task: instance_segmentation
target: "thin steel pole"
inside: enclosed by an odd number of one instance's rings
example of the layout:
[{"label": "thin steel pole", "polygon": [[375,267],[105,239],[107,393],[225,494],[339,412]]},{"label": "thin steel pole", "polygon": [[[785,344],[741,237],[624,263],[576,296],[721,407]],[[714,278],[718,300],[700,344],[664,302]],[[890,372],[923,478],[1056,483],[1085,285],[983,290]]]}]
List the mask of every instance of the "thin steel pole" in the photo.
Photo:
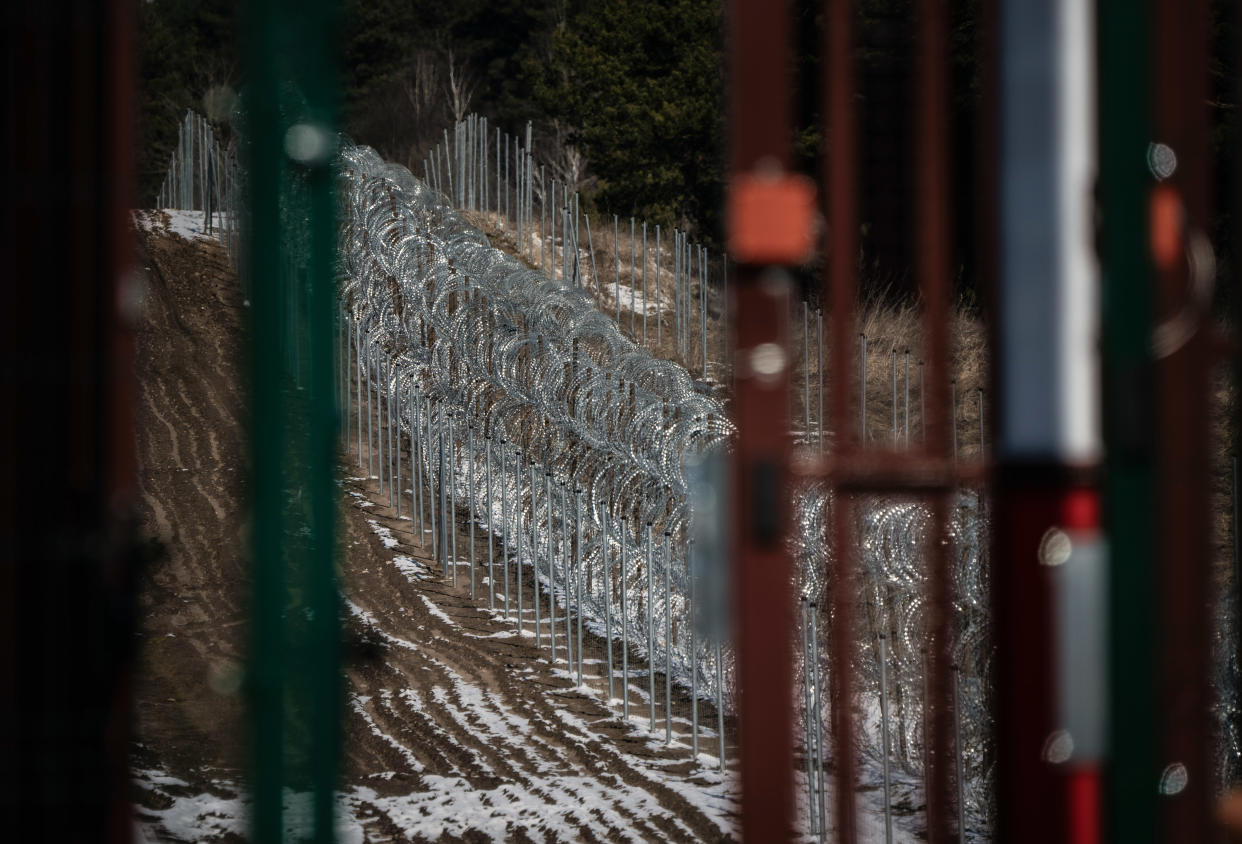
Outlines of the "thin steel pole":
[{"label": "thin steel pole", "polygon": [[538,560],[537,534],[538,522],[536,497],[537,483],[535,463],[532,458],[529,464],[528,470],[530,482],[532,511],[530,521],[530,526],[532,533],[530,544],[532,563],[532,578],[534,613],[534,619],[537,649],[541,644],[540,596],[539,591],[540,582]]},{"label": "thin steel pole", "polygon": [[893,844],[890,775],[890,736],[887,682],[887,652],[886,633],[880,632],[878,638],[881,720],[882,758],[882,781],[886,844]]},{"label": "thin steel pole", "polygon": [[368,352],[364,372],[367,383],[367,424],[368,446],[368,481],[375,477],[374,460],[374,435],[372,418],[373,414],[373,395],[371,373],[371,363],[373,355],[373,350],[370,346],[370,339],[368,336]]},{"label": "thin steel pole", "polygon": [[642,284],[643,288],[642,305],[643,309],[642,338],[642,342],[645,348],[647,341],[647,301],[648,297],[647,290],[647,223],[643,220],[642,227]]},{"label": "thin steel pole", "polygon": [[977,392],[979,431],[979,457],[981,461],[985,456],[985,435],[983,393],[982,388],[978,388]]},{"label": "thin steel pole", "polygon": [[652,569],[652,523],[647,521],[645,536],[646,543],[645,558],[647,581],[647,626],[648,638],[647,649],[649,688],[649,729],[655,731],[655,689],[654,678],[655,668],[654,645],[654,581]]},{"label": "thin steel pole", "polygon": [[418,418],[419,398],[419,391],[411,378],[410,395],[410,418],[409,422],[411,446],[413,512],[417,512],[418,522],[418,543],[421,547],[425,542],[424,515],[424,508],[422,488],[422,470],[421,449]]},{"label": "thin steel pole", "polygon": [[865,334],[860,334],[860,440],[864,446],[867,441],[866,416],[867,406],[867,342]]},{"label": "thin steel pole", "polygon": [[672,683],[671,666],[672,640],[671,621],[672,613],[671,574],[671,534],[667,529],[664,533],[664,546],[662,558],[664,567],[665,625],[665,672],[665,745],[671,744],[672,735],[671,722],[672,718],[671,707],[671,687]]},{"label": "thin steel pole", "polygon": [[551,474],[545,470],[545,506],[547,514],[547,558],[546,563],[548,574],[549,587],[547,591],[549,599],[549,623],[550,655],[551,661],[555,664],[556,606],[555,571],[553,548],[553,517],[554,501],[552,495]]},{"label": "thin steel pole", "polygon": [[[449,412],[447,424],[447,439],[449,451],[447,464],[448,474],[448,506],[445,514],[444,525],[448,539],[448,547],[451,559],[454,586],[458,586],[458,561],[456,547],[457,532],[456,527],[456,471],[458,463],[458,450],[454,430],[454,419],[453,414]],[[445,412],[442,404],[442,417]]]},{"label": "thin steel pole", "polygon": [[581,488],[575,487],[575,517],[576,541],[574,546],[577,587],[577,622],[576,626],[578,661],[578,685],[581,686],[583,681],[582,610],[583,589],[582,558],[582,552],[583,532],[581,516]]},{"label": "thin steel pole", "polygon": [[824,451],[824,401],[823,334],[823,319],[822,308],[818,308],[817,313],[817,363],[818,397],[817,423],[818,429],[818,451],[821,456]]},{"label": "thin steel pole", "polygon": [[528,138],[526,159],[526,204],[528,225],[527,230],[527,251],[533,260],[533,214],[534,202],[533,179],[533,156],[529,151],[529,124],[528,126]]},{"label": "thin steel pole", "polygon": [[572,217],[573,223],[572,227],[574,235],[574,268],[575,286],[581,288],[583,284],[582,276],[579,257],[581,214],[580,202],[580,195],[575,191],[573,198],[573,212]]},{"label": "thin steel pole", "polygon": [[562,572],[562,591],[564,598],[564,621],[566,640],[566,653],[567,669],[572,671],[574,654],[572,630],[570,624],[570,618],[573,604],[572,600],[573,590],[570,579],[572,571],[569,555],[570,551],[569,524],[566,483],[562,480],[559,484],[561,495],[561,550]]},{"label": "thin steel pole", "polygon": [[501,442],[500,468],[501,482],[502,512],[502,557],[504,576],[505,617],[507,621],[510,617],[509,558],[507,475],[506,447],[507,439],[502,437]]},{"label": "thin steel pole", "polygon": [[622,644],[622,700],[623,716],[628,719],[629,709],[628,681],[629,677],[628,666],[628,615],[627,611],[628,575],[627,571],[628,557],[627,553],[629,542],[628,517],[622,514],[619,535],[621,547],[620,576],[620,609]]},{"label": "thin steel pole", "polygon": [[613,651],[611,583],[611,575],[609,559],[610,555],[610,499],[611,491],[610,489],[605,504],[603,527],[602,576],[605,601],[606,653],[607,663],[609,705],[615,699],[613,675]]},{"label": "thin steel pole", "polygon": [[721,643],[718,638],[714,645],[715,649],[716,675],[716,702],[718,745],[718,769],[723,772],[726,766],[726,743],[724,725],[723,684],[723,676],[722,649]]},{"label": "thin steel pole", "polygon": [[809,303],[804,298],[803,303],[804,374],[804,440],[810,440],[810,369],[809,346]]},{"label": "thin steel pole", "polygon": [[636,285],[635,281],[636,253],[635,222],[635,218],[631,216],[631,249],[630,284],[630,308],[631,312],[630,327],[630,335],[631,339],[635,339],[636,297]]},{"label": "thin steel pole", "polygon": [[[532,122],[528,120],[526,126],[525,148],[526,154],[526,190],[525,197],[528,222],[533,212],[533,156],[531,152],[532,144]],[[529,223],[527,229],[529,242]],[[533,250],[533,242],[529,245]]]},{"label": "thin steel pole", "polygon": [[602,288],[596,267],[596,262],[589,220],[589,215],[583,215],[587,230],[592,272],[592,278],[595,284],[596,288],[597,307],[602,311],[603,307]]},{"label": "thin steel pole", "polygon": [[700,293],[700,311],[702,379],[707,381],[708,354],[707,349],[707,268],[704,261],[706,247],[699,246],[698,251]]},{"label": "thin steel pole", "polygon": [[959,844],[965,844],[966,838],[965,791],[963,750],[961,740],[960,674],[960,668],[955,664],[952,669],[953,673],[954,740],[956,767],[958,831],[958,838]]},{"label": "thin steel pole", "polygon": [[453,187],[453,169],[450,165],[450,157],[449,153],[452,148],[449,143],[447,129],[444,129],[444,164],[448,182],[450,202],[456,205],[456,194]]},{"label": "thin steel pole", "polygon": [[807,797],[808,824],[811,835],[818,835],[818,816],[814,786],[813,748],[814,741],[812,726],[811,669],[808,603],[806,596],[800,598],[803,669],[804,739]]},{"label": "thin steel pole", "polygon": [[616,315],[615,322],[619,329],[621,324],[620,320],[621,302],[619,267],[619,253],[620,249],[619,234],[619,218],[614,213],[614,290],[616,301]]},{"label": "thin steel pole", "polygon": [[487,506],[488,561],[489,609],[494,611],[495,607],[494,588],[495,584],[494,571],[494,509],[492,487],[491,456],[491,447],[492,437],[491,433],[485,433],[485,470],[487,490],[486,496]]},{"label": "thin steel pole", "polygon": [[723,377],[728,383],[730,375],[730,335],[729,306],[728,267],[728,254],[722,254],[721,259],[721,317],[719,322],[721,329],[721,360],[723,371]]},{"label": "thin steel pole", "polygon": [[674,228],[673,260],[674,312],[674,339],[673,343],[675,351],[680,355],[681,349],[681,305],[680,272],[681,251],[680,246],[680,236],[678,231]]},{"label": "thin steel pole", "polygon": [[954,465],[958,462],[958,435],[957,426],[956,385],[956,379],[951,379],[949,383],[949,415],[952,444],[952,453]]},{"label": "thin steel pole", "polygon": [[816,750],[815,763],[818,790],[819,826],[822,835],[826,828],[825,783],[823,761],[822,710],[820,663],[818,645],[818,615],[817,602],[813,601],[810,604],[810,621],[813,676],[814,729]]},{"label": "thin steel pole", "polygon": [[908,448],[910,444],[910,379],[909,374],[910,350],[906,349],[904,355],[904,385],[905,389],[904,410],[905,415],[904,422],[904,445]]},{"label": "thin steel pole", "polygon": [[396,384],[392,383],[389,389],[396,393],[397,398],[396,407],[393,411],[389,427],[395,427],[396,446],[395,450],[396,472],[396,482],[394,486],[398,521],[401,519],[401,500],[402,496],[401,487],[402,476],[401,459],[401,439],[400,418],[401,414],[400,399],[400,394]]},{"label": "thin steel pole", "polygon": [[891,367],[891,386],[892,394],[891,417],[892,421],[891,426],[891,433],[892,441],[895,446],[898,442],[898,404],[897,397],[898,389],[897,366],[897,355],[895,347],[890,353]]},{"label": "thin steel pole", "polygon": [[379,477],[379,491],[382,496],[385,489],[386,474],[385,433],[383,422],[384,407],[382,379],[383,381],[382,362],[378,345],[373,347],[373,366],[376,378],[381,379],[374,384],[374,398],[376,437],[376,465]]},{"label": "thin steel pole", "polygon": [[436,489],[432,463],[434,446],[436,441],[432,433],[433,426],[432,419],[432,403],[430,395],[424,397],[424,418],[426,430],[424,443],[427,456],[426,462],[428,487],[427,487],[432,539],[432,545],[433,557],[439,560],[439,556],[441,544],[437,523],[438,498],[436,494]]},{"label": "thin steel pole", "polygon": [[920,427],[920,441],[926,443],[927,425],[926,405],[925,374],[924,360],[919,360],[918,364],[919,370]]},{"label": "thin steel pole", "polygon": [[696,632],[694,623],[695,581],[694,572],[691,563],[691,550],[689,546],[692,540],[688,540],[687,553],[688,596],[686,617],[690,643],[691,693],[691,731],[692,757],[696,766],[698,762],[698,676]]},{"label": "thin steel pole", "polygon": [[468,485],[469,493],[468,497],[469,519],[469,556],[470,590],[472,600],[476,598],[475,570],[475,534],[476,530],[475,521],[475,498],[476,494],[474,473],[475,469],[474,430],[473,417],[468,422],[468,448],[467,452],[468,464]]},{"label": "thin steel pole", "polygon": [[355,321],[355,329],[354,336],[356,351],[355,361],[357,389],[357,400],[356,404],[357,418],[357,444],[358,466],[362,467],[362,387],[363,379],[362,372],[361,325],[360,321]]},{"label": "thin steel pole", "polygon": [[515,479],[516,483],[515,496],[517,545],[516,552],[516,578],[517,608],[519,627],[519,634],[524,633],[524,610],[523,606],[524,598],[522,590],[522,557],[524,533],[522,523],[524,506],[521,487],[522,483],[522,453],[520,449],[515,449]]},{"label": "thin steel pole", "polygon": [[655,280],[656,302],[656,319],[657,347],[661,345],[662,341],[662,333],[661,329],[662,317],[661,295],[660,282],[662,257],[661,244],[661,228],[657,222],[656,229],[656,275]]}]

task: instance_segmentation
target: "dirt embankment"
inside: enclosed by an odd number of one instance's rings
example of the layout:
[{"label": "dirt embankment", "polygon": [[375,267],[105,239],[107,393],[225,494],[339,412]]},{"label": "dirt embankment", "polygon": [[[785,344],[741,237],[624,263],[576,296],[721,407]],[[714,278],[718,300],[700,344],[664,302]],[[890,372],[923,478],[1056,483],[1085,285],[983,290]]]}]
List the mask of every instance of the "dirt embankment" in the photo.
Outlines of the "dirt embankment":
[{"label": "dirt embankment", "polygon": [[[618,840],[722,840],[736,811],[732,782],[705,755],[690,759],[688,698],[674,694],[674,744],[664,746],[663,685],[657,683],[657,729],[648,731],[645,665],[632,658],[631,720],[607,705],[602,642],[588,635],[586,683],[578,687],[565,669],[563,626],[558,626],[558,661],[551,661],[547,648],[536,649],[529,614],[525,635],[487,606],[485,535],[477,533],[476,598],[471,598],[466,563],[470,527],[458,516],[458,586],[443,577],[407,515],[399,519],[375,479],[362,477],[352,438],[343,458],[341,542],[348,649],[344,773],[341,792],[341,841]],[[145,576],[135,772],[138,817],[146,840],[242,840],[245,836],[245,737],[240,690],[245,631],[243,328],[247,310],[219,243],[139,230],[140,246],[150,281],[139,345],[141,490],[145,528],[168,552]],[[704,729],[699,750],[714,750],[714,734]],[[715,724],[714,712],[702,706],[703,724]]]}]

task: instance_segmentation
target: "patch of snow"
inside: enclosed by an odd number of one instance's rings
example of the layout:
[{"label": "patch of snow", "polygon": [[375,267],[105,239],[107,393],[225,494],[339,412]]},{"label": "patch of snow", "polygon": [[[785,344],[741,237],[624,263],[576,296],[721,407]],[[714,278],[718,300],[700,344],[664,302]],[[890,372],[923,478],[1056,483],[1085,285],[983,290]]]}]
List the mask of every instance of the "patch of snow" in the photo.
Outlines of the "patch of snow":
[{"label": "patch of snow", "polygon": [[[644,304],[643,292],[631,286],[613,282],[602,284],[602,289],[606,302],[612,302],[611,309],[606,304],[603,312],[615,314],[616,305],[619,297],[622,311],[632,311],[638,315],[646,314],[652,316],[658,316],[664,308],[657,306],[653,292],[649,291]],[[661,305],[667,300],[662,298]]]},{"label": "patch of snow", "polygon": [[435,617],[452,626],[456,626],[456,623],[446,614],[432,601],[425,595],[419,595],[429,612]]},{"label": "patch of snow", "polygon": [[[158,210],[135,210],[132,215],[135,225],[145,231],[176,234],[189,240],[209,240],[218,239],[222,233],[222,226],[226,221],[227,215],[220,213],[212,214],[213,227],[211,233],[206,230],[204,211],[168,209]],[[168,215],[166,219],[160,215]]]},{"label": "patch of snow", "polygon": [[371,527],[373,532],[378,536],[385,547],[390,549],[399,547],[399,543],[388,528],[379,524],[376,520],[368,519],[368,523]]},{"label": "patch of snow", "polygon": [[405,555],[396,555],[392,561],[394,565],[410,582],[431,580],[435,579],[430,569],[423,563]]}]

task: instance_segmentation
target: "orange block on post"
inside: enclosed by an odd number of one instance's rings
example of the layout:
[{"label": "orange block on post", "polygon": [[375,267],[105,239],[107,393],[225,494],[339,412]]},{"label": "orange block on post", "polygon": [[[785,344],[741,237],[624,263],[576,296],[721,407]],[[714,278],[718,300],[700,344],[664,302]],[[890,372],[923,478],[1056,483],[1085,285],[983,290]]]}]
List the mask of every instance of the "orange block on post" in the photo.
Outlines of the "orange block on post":
[{"label": "orange block on post", "polygon": [[802,263],[810,256],[814,247],[815,185],[805,176],[779,173],[751,173],[738,176],[729,193],[727,213],[729,252],[737,263],[755,265],[792,265]]}]

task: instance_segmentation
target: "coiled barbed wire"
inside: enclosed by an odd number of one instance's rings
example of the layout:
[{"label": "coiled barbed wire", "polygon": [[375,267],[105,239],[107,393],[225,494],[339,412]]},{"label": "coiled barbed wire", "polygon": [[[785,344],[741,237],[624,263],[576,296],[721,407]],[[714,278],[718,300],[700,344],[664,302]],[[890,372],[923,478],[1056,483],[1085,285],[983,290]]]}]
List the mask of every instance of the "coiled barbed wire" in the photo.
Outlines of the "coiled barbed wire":
[{"label": "coiled barbed wire", "polygon": [[[686,553],[688,510],[684,457],[724,448],[734,429],[719,401],[694,382],[682,366],[654,356],[624,336],[584,290],[547,277],[495,248],[439,195],[399,166],[384,163],[372,149],[343,146],[341,189],[344,206],[340,266],[342,301],[363,347],[361,377],[396,404],[400,430],[418,437],[432,413],[437,428],[449,425],[459,434],[450,443],[445,477],[435,448],[420,450],[420,469],[437,487],[446,482],[460,503],[471,498],[490,529],[505,514],[488,511],[485,464],[493,466],[492,509],[503,499],[522,512],[509,514],[506,531],[511,550],[565,601],[556,566],[567,558],[574,530],[568,525],[580,498],[583,542],[580,550],[586,584],[581,611],[600,629],[605,620],[624,625],[634,653],[645,655],[648,623],[663,631],[667,613],[673,634],[671,653],[661,634],[650,657],[660,666],[668,658],[675,676],[687,681],[694,663],[698,687],[708,694],[717,692],[713,650],[697,641],[692,661]],[[668,603],[647,599],[647,556],[660,583],[667,566],[673,590]],[[625,618],[603,589],[608,579],[627,597]],[[646,526],[667,542],[645,543]],[[546,475],[555,491],[549,501]]]},{"label": "coiled barbed wire", "polygon": [[[879,710],[880,683],[878,634],[888,638],[889,759],[911,776],[921,780],[925,775],[926,613],[929,578],[924,558],[933,524],[930,509],[920,502],[884,497],[854,503],[858,549],[855,618],[864,620],[857,631],[851,669],[864,716],[857,720],[858,744],[865,757],[878,765],[884,753]],[[986,556],[989,528],[979,494],[963,490],[955,495],[948,525],[948,538],[953,550],[954,637],[953,650],[957,673],[961,747],[967,826],[982,833],[991,828],[993,768],[992,721],[985,696],[990,680],[992,656]],[[797,528],[794,548],[801,593],[813,601],[825,593],[824,575],[833,569],[827,518],[834,500],[825,487],[819,485],[799,490],[796,498]],[[821,613],[829,630],[833,616],[828,602],[820,601]]]},{"label": "coiled barbed wire", "polygon": [[[678,366],[630,342],[583,290],[544,276],[490,245],[445,199],[399,166],[387,164],[368,148],[347,146],[342,151],[342,299],[364,347],[380,354],[362,354],[362,378],[396,403],[400,429],[417,437],[450,426],[456,433],[442,462],[434,445],[419,452],[420,468],[438,489],[446,482],[460,503],[472,499],[488,529],[506,536],[511,552],[568,606],[563,567],[574,539],[570,518],[582,517],[584,590],[580,610],[598,633],[623,623],[634,652],[671,665],[673,678],[732,703],[733,652],[720,649],[724,689],[718,689],[714,650],[691,633],[691,589],[687,565],[688,489],[682,462],[687,456],[727,448],[734,429],[721,404]],[[859,508],[861,610],[871,634],[859,636],[854,667],[862,698],[879,697],[875,632],[887,631],[893,642],[889,683],[894,706],[890,755],[910,774],[922,777],[924,672],[922,648],[926,577],[921,558],[931,513],[919,503],[881,500]],[[987,540],[977,495],[959,494],[950,530],[956,549],[957,643],[968,810],[976,827],[987,817],[990,774],[986,741],[990,725],[983,705],[988,671],[986,587],[981,549]],[[805,595],[817,595],[830,565],[823,520],[829,500],[820,487],[798,494],[797,577]],[[863,718],[857,738],[868,759],[879,760],[882,745],[877,719]],[[673,588],[668,602],[646,600],[647,553],[659,583],[667,567]],[[654,654],[645,654],[647,623],[663,632],[667,615],[673,641],[656,636]],[[489,512],[484,466],[492,466],[493,486]],[[645,526],[668,542],[646,546]],[[623,591],[629,598],[623,617],[616,596]]]}]

